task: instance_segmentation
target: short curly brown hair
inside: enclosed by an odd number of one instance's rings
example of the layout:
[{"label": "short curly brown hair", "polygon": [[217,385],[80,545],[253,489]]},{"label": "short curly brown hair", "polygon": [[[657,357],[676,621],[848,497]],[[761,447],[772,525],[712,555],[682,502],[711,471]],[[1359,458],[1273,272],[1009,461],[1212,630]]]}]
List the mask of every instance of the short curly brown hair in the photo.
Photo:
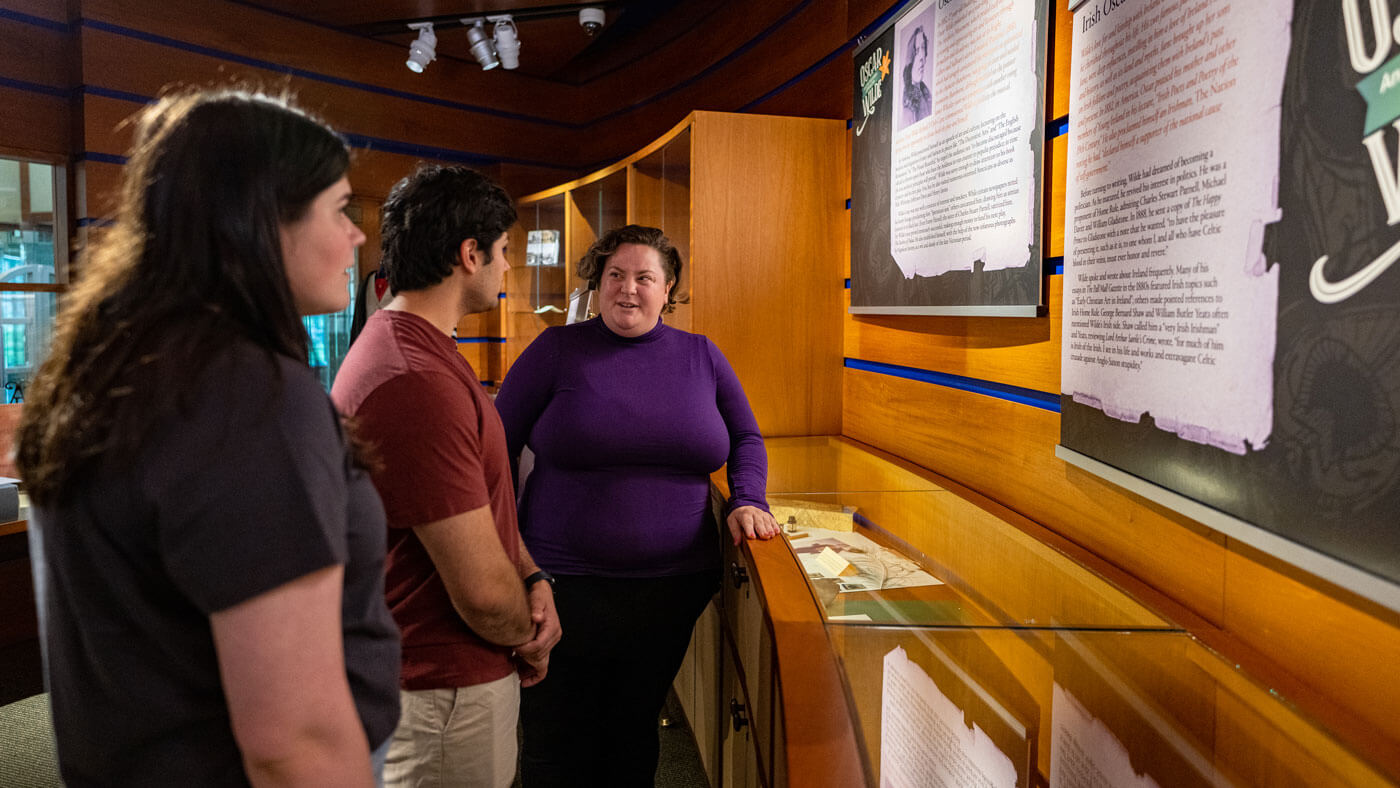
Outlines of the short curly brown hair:
[{"label": "short curly brown hair", "polygon": [[681,276],[683,265],[679,252],[661,229],[633,224],[608,231],[592,245],[578,264],[578,276],[588,281],[590,289],[598,289],[607,261],[622,245],[635,244],[649,247],[657,251],[665,274],[666,282],[670,287],[663,313],[673,312],[677,301],[678,284]]}]

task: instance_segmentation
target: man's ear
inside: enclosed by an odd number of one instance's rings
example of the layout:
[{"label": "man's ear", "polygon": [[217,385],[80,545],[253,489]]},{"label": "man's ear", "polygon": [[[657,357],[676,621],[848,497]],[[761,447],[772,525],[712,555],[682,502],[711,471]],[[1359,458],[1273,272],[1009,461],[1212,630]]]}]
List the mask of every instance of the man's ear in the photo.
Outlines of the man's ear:
[{"label": "man's ear", "polygon": [[472,238],[467,238],[461,242],[458,251],[458,259],[467,274],[475,274],[480,268],[484,262],[478,251],[476,240]]}]

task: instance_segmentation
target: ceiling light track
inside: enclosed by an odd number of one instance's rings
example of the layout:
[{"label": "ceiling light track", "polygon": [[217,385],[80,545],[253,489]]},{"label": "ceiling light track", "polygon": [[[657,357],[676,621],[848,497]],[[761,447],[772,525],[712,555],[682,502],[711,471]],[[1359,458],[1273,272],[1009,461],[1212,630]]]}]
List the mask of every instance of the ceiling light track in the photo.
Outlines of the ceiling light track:
[{"label": "ceiling light track", "polygon": [[614,10],[620,9],[626,4],[621,0],[599,0],[595,2],[585,2],[547,6],[537,6],[515,9],[498,9],[468,16],[454,15],[429,16],[388,21],[343,28],[348,32],[375,37],[398,34],[407,26],[432,23],[438,32],[459,27],[471,27],[479,20],[489,21],[499,16],[511,16],[516,23],[533,20],[566,17],[576,17],[583,8],[602,8],[611,16]]}]

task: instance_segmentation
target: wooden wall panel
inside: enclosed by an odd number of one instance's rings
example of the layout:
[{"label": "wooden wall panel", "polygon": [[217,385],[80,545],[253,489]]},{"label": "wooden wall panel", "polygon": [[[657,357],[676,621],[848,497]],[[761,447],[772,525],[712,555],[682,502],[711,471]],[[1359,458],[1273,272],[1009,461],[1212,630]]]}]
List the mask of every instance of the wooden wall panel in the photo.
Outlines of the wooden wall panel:
[{"label": "wooden wall panel", "polygon": [[14,440],[23,408],[23,404],[0,404],[0,475],[17,479],[18,475],[14,461]]},{"label": "wooden wall panel", "polygon": [[6,0],[5,6],[11,10],[28,15],[56,22],[67,22],[69,18],[68,0]]},{"label": "wooden wall panel", "polygon": [[1064,232],[1066,213],[1065,207],[1067,176],[1068,134],[1062,134],[1047,141],[1043,149],[1044,155],[1042,175],[1046,197],[1043,207],[1043,254],[1047,257],[1064,257]]},{"label": "wooden wall panel", "polygon": [[[842,31],[845,15],[845,0],[814,0],[809,4],[748,3],[733,15],[742,19],[724,21],[724,29],[738,31],[717,50],[710,28],[700,28],[677,41],[638,70],[621,71],[588,84],[587,89],[595,96],[617,96],[614,101],[630,110],[621,114],[598,113],[606,119],[590,123],[587,135],[597,146],[592,149],[598,166],[633,153],[696,109],[733,111],[768,94],[847,43]],[[701,80],[688,76],[696,73],[695,64],[709,62],[696,52],[735,52],[735,41],[754,45],[704,71]],[[841,82],[827,86],[824,79],[800,82],[804,96],[812,95],[807,91],[833,91],[838,96],[850,78],[835,70],[822,70],[824,78],[840,77]],[[765,37],[758,36],[776,20],[782,18],[797,5],[802,10]],[[850,100],[832,103],[833,118],[849,117]],[[765,104],[775,107],[781,102],[776,97]],[[808,99],[797,98],[807,108],[811,108]],[[839,57],[835,60],[849,64],[849,58]]]},{"label": "wooden wall panel", "polygon": [[1059,414],[987,396],[870,372],[845,369],[843,434],[949,477],[1068,538],[1169,595],[1212,624],[1223,619],[1224,538],[1062,462],[1052,454],[1059,433]]},{"label": "wooden wall panel", "polygon": [[[1324,583],[1232,539],[1226,554],[1223,625],[1255,648],[1271,656],[1330,701],[1360,717],[1371,731],[1391,740],[1388,745],[1377,741],[1371,752],[1389,751],[1384,761],[1393,774],[1400,775],[1400,684],[1392,680],[1400,660],[1400,616]],[[1352,730],[1351,736],[1364,735],[1365,730]]]},{"label": "wooden wall panel", "polygon": [[[595,97],[615,96],[616,106],[627,107],[686,84],[679,93],[690,94],[698,87],[709,93],[723,92],[749,100],[763,94],[806,69],[847,40],[843,33],[846,13],[845,0],[813,0],[809,3],[779,2],[753,3],[732,3],[733,11],[715,15],[710,24],[697,26],[654,55],[641,68],[617,70],[587,83],[586,90]],[[690,109],[719,109],[689,100]],[[595,103],[590,122],[605,112]],[[622,152],[623,156],[657,134],[653,134]],[[749,61],[767,64],[761,67],[742,65]],[[736,58],[736,50],[753,45]],[[737,70],[748,78],[735,80]],[[763,35],[768,29],[780,23],[770,34]],[[799,11],[789,18],[795,7]]]},{"label": "wooden wall panel", "polygon": [[125,166],[118,164],[88,160],[79,163],[76,169],[79,175],[79,187],[75,215],[77,219],[86,219],[109,220],[115,217]]},{"label": "wooden wall panel", "polygon": [[71,101],[66,98],[12,88],[0,85],[0,146],[12,150],[63,155],[68,155],[72,147],[71,120],[72,116]]},{"label": "wooden wall panel", "polygon": [[851,75],[851,63],[849,54],[843,52],[825,65],[767,99],[746,106],[744,111],[769,114],[832,118],[843,118],[850,115],[854,100],[854,84]]},{"label": "wooden wall panel", "polygon": [[[692,291],[696,304],[726,304],[723,321],[703,317],[719,313],[711,307],[694,309],[691,329],[709,337],[725,354],[743,384],[765,436],[835,433],[840,427],[841,395],[839,390],[841,281],[839,273],[843,202],[839,202],[843,180],[830,165],[831,152],[840,150],[844,124],[836,121],[819,125],[772,118],[777,127],[733,116],[709,125],[703,113],[695,122],[692,177]],[[763,178],[763,193],[783,193],[787,199],[749,200],[749,178]],[[722,229],[736,226],[769,228],[767,232],[738,236]],[[790,338],[779,348],[764,338],[774,334]],[[804,405],[789,408],[785,403],[806,401]]]},{"label": "wooden wall panel", "polygon": [[70,50],[73,44],[73,37],[71,33],[0,17],[0,41],[13,42],[0,51],[0,74],[11,79],[62,89],[70,89],[75,83],[73,65]]},{"label": "wooden wall panel", "polygon": [[[89,94],[82,97],[84,146],[87,152],[118,156],[124,156],[129,152],[133,128],[129,122],[145,106],[130,101]],[[382,200],[399,180],[409,175],[423,162],[451,163],[412,155],[361,148],[352,148],[350,179],[355,194]],[[109,198],[116,196],[115,188],[106,190],[120,181],[104,171],[99,175],[98,188],[89,185],[87,192],[90,203],[85,216],[94,217],[110,215],[112,207]],[[473,167],[489,177],[499,178],[499,167],[489,165]],[[121,165],[108,165],[119,169]]]},{"label": "wooden wall panel", "polygon": [[[1062,276],[1051,276],[1047,278],[1048,316],[1039,318],[933,317],[845,315],[844,353],[849,358],[932,370],[1054,394],[1059,394],[1060,333]],[[849,307],[849,290],[845,297]]]}]

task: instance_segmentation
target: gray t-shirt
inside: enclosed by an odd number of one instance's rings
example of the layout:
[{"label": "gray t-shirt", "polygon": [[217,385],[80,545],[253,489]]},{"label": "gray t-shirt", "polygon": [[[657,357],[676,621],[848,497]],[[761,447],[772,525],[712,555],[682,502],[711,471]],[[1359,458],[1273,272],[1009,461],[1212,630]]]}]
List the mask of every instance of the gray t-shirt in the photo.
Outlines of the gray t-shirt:
[{"label": "gray t-shirt", "polygon": [[342,612],[347,678],[372,749],[390,736],[398,718],[399,635],[383,599],[385,527],[382,506],[366,474],[351,465],[334,408],[306,366],[240,341],[210,363],[189,406],[169,415],[150,432],[134,462],[97,461],[59,505],[38,508],[30,526],[39,529],[45,645],[47,671],[61,771],[68,784],[246,785],[240,754],[231,730],[208,616],[334,563],[345,566]]}]

